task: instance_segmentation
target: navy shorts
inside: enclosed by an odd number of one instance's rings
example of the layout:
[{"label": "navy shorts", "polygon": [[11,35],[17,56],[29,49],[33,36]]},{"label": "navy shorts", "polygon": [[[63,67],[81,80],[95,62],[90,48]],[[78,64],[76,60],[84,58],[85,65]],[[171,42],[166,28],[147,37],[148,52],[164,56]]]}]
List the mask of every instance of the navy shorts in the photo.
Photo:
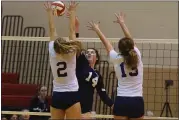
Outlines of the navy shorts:
[{"label": "navy shorts", "polygon": [[144,116],[144,102],[143,97],[125,97],[117,96],[115,100],[113,112],[113,115],[118,116],[127,116],[129,118],[139,118],[143,116]]},{"label": "navy shorts", "polygon": [[65,110],[69,108],[75,104],[79,102],[79,92],[53,92],[52,97],[52,102],[51,106],[57,109],[60,109]]}]

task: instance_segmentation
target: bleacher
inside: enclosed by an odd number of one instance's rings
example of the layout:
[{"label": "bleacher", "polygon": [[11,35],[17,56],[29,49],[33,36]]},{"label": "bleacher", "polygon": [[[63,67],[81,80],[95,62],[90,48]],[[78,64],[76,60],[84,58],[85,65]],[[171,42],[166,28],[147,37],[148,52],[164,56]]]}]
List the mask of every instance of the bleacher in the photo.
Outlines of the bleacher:
[{"label": "bleacher", "polygon": [[[30,103],[33,97],[36,95],[38,91],[39,85],[33,84],[19,84],[19,74],[15,73],[3,73],[1,74],[2,78],[2,108],[6,110],[6,109],[10,110],[9,109],[17,110],[15,109],[28,109],[30,105]],[[48,98],[50,102],[50,95]]]}]

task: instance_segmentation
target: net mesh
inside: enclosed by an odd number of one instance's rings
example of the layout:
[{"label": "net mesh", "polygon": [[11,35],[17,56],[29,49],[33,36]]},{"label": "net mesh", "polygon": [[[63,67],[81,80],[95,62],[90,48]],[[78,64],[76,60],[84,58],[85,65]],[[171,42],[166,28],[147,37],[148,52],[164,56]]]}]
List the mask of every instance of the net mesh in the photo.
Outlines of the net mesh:
[{"label": "net mesh", "polygon": [[[170,86],[169,91],[169,101],[173,116],[178,118],[178,41],[174,39],[171,40],[167,39],[135,39],[136,43],[142,54],[142,59],[144,66],[144,83],[143,85],[144,89],[144,93],[145,109],[153,112],[155,116],[160,116],[162,108],[164,104],[165,100],[165,80],[173,80],[174,82],[173,86]],[[21,84],[33,84],[46,85],[48,88],[48,95],[51,95],[52,87],[52,81],[53,79],[51,71],[49,62],[48,43],[49,37],[23,37],[7,36],[3,36],[1,42],[2,64],[1,68],[2,72],[14,73],[18,73],[20,75],[19,82]],[[115,77],[115,73],[112,65],[109,61],[107,53],[104,47],[99,39],[93,38],[79,38],[82,42],[85,49],[88,48],[95,48],[99,51],[101,59],[100,63],[97,67],[103,77],[103,79],[107,93],[113,99],[115,98],[117,81]],[[93,109],[96,113],[101,114],[112,114],[112,110],[103,104],[98,95],[95,92],[94,98],[94,102]],[[119,38],[109,38],[113,45],[116,51],[118,51],[117,47],[117,43]],[[165,116],[165,110],[164,113]]]}]

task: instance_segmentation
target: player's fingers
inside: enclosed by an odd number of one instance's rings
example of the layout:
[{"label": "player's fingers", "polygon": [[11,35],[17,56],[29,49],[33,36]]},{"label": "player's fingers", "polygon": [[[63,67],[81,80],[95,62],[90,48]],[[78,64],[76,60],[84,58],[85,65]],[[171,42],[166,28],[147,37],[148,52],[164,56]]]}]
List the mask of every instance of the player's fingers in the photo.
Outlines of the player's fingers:
[{"label": "player's fingers", "polygon": [[118,21],[113,21],[113,23],[118,23]]},{"label": "player's fingers", "polygon": [[119,17],[117,13],[115,13],[116,18],[118,19]]},{"label": "player's fingers", "polygon": [[69,6],[71,6],[71,2],[69,2]]},{"label": "player's fingers", "polygon": [[67,6],[64,7],[68,10],[66,11],[69,11],[69,7]]},{"label": "player's fingers", "polygon": [[95,24],[96,23],[92,20],[91,22],[93,26]]},{"label": "player's fingers", "polygon": [[88,22],[90,26],[93,26],[93,23],[92,22]]},{"label": "player's fingers", "polygon": [[44,8],[47,9],[47,6],[44,2]]},{"label": "player's fingers", "polygon": [[75,1],[71,1],[71,4],[74,5],[75,5]]},{"label": "player's fingers", "polygon": [[89,29],[87,30],[93,30],[93,27],[91,26],[85,26]]},{"label": "player's fingers", "polygon": [[123,18],[127,17],[126,16],[125,12],[124,14],[123,12]]},{"label": "player's fingers", "polygon": [[80,4],[78,3],[76,3],[75,6],[76,7]]},{"label": "player's fingers", "polygon": [[92,30],[94,29],[88,28],[88,30]]},{"label": "player's fingers", "polygon": [[50,8],[51,7],[51,3],[49,2],[47,2],[47,4],[48,6],[46,7]]},{"label": "player's fingers", "polygon": [[117,13],[118,19],[120,17],[120,13]]}]

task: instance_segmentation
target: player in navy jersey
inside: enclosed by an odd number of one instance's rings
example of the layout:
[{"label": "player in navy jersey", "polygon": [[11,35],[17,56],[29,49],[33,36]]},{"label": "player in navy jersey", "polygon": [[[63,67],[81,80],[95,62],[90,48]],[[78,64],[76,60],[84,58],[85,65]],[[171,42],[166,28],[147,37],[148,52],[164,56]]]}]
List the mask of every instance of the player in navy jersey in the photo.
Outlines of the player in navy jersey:
[{"label": "player in navy jersey", "polygon": [[[95,69],[96,63],[97,65],[100,59],[100,58],[99,54],[97,50],[93,48],[88,48],[90,49],[84,50],[82,51],[80,56],[78,57],[77,58],[76,69],[76,73],[79,85],[80,98],[80,102],[81,106],[82,114],[87,116],[92,110],[93,100],[94,90],[96,89],[102,101],[110,107],[114,106],[113,105],[113,102],[108,96],[105,90],[103,82],[103,79],[99,72]],[[77,17],[75,19],[75,27],[76,37],[79,37],[79,21]],[[69,15],[67,11],[67,16],[69,19]],[[85,118],[87,118],[86,116]]]},{"label": "player in navy jersey", "polygon": [[52,103],[50,109],[51,115],[51,119],[64,119],[66,116],[66,119],[81,119],[81,109],[79,95],[79,91],[78,93],[79,87],[75,71],[76,69],[76,56],[81,50],[81,42],[77,41],[76,42],[75,29],[75,16],[76,8],[77,4],[74,2],[70,2],[69,8],[66,8],[69,10],[70,16],[70,21],[69,30],[70,28],[69,40],[60,37],[56,39],[54,39],[55,35],[55,26],[54,24],[52,12],[56,12],[55,11],[51,9],[51,4],[45,4],[45,8],[48,14],[49,23],[50,31],[49,53],[50,60],[50,64],[54,80],[53,79],[53,84]]},{"label": "player in navy jersey", "polygon": [[[100,57],[98,51],[94,48],[90,48],[86,50],[84,50],[82,51],[80,56],[78,58],[77,56],[76,73],[79,85],[80,98],[80,102],[82,111],[82,114],[87,116],[92,110],[93,100],[94,90],[96,89],[102,101],[110,107],[114,106],[113,105],[113,102],[108,96],[105,90],[103,82],[103,79],[99,72],[95,68],[96,64],[98,64]],[[76,37],[79,37],[79,21],[77,16],[75,19],[75,25]],[[67,13],[67,17],[69,17],[68,11]],[[86,116],[85,118],[87,118]]]},{"label": "player in navy jersey", "polygon": [[118,45],[119,53],[116,52],[111,44],[106,38],[99,28],[99,24],[97,24],[93,22],[89,22],[89,27],[88,25],[89,30],[91,30],[95,31],[104,45],[107,51],[111,61],[113,63],[117,79],[118,79],[117,96],[115,100],[114,107],[113,111],[114,119],[143,119],[144,113],[143,89],[142,84],[143,86],[143,64],[141,58],[141,54],[139,50],[136,46],[130,34],[128,29],[124,23],[124,14],[122,13],[120,14],[115,14],[117,18],[116,24],[117,23],[119,23],[125,35],[125,37],[119,40]]},{"label": "player in navy jersey", "polygon": [[76,73],[79,85],[80,98],[80,102],[82,111],[82,114],[89,114],[92,110],[93,100],[94,90],[96,89],[102,101],[110,107],[112,107],[113,103],[113,102],[108,96],[105,90],[103,82],[103,79],[99,72],[95,69],[95,65],[98,63],[99,59],[99,55],[96,49],[92,48],[88,49],[79,56],[77,60]]}]

